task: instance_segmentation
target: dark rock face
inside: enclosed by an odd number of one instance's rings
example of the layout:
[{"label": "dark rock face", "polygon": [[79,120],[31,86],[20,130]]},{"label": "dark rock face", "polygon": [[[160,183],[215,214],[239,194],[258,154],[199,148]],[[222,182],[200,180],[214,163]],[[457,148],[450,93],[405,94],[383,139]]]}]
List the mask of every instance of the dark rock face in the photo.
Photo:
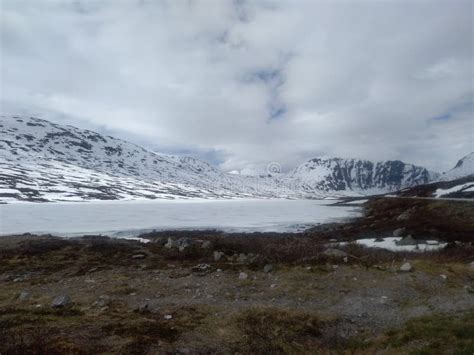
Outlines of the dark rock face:
[{"label": "dark rock face", "polygon": [[393,191],[430,182],[436,175],[424,168],[396,160],[394,161],[374,162],[363,160],[332,158],[334,159],[318,159],[313,159],[294,170],[291,174],[293,178],[300,179],[306,188],[315,188],[327,191],[362,190],[378,189],[382,191]]}]

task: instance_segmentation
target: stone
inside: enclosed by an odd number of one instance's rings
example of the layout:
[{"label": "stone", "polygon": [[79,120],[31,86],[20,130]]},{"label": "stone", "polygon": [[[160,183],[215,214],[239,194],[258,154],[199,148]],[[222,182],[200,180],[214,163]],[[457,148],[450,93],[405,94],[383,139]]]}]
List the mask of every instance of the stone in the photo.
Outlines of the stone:
[{"label": "stone", "polygon": [[405,263],[401,266],[399,270],[403,272],[409,272],[413,269],[412,265],[408,262]]},{"label": "stone", "polygon": [[441,274],[440,276],[443,280],[447,280],[447,275]]},{"label": "stone", "polygon": [[406,229],[404,228],[399,228],[393,231],[393,237],[403,237],[401,236],[405,235]]},{"label": "stone", "polygon": [[409,219],[411,215],[411,211],[406,211],[404,212],[397,217],[397,221],[404,221]]},{"label": "stone", "polygon": [[164,246],[169,249],[176,248],[178,247],[178,245],[176,241],[171,238],[168,238],[168,240],[166,244]]},{"label": "stone", "polygon": [[224,253],[220,251],[214,251],[213,256],[214,257],[214,261],[218,262],[219,260],[220,262],[223,257],[224,257]]},{"label": "stone", "polygon": [[201,244],[201,248],[206,249],[210,249],[212,245],[211,241],[205,241]]},{"label": "stone", "polygon": [[248,262],[248,258],[246,254],[240,253],[237,259],[237,261],[240,263],[246,263]]},{"label": "stone", "polygon": [[210,267],[210,265],[209,264],[201,263],[203,264],[199,264],[193,267],[192,270],[195,271],[199,272],[200,271],[205,271],[209,269]]},{"label": "stone", "polygon": [[166,320],[171,320],[173,318],[172,315],[168,315],[170,314],[164,316],[165,321]]},{"label": "stone", "polygon": [[135,254],[137,255],[133,255],[132,258],[133,259],[142,259],[146,258],[146,255],[144,254]]},{"label": "stone", "polygon": [[410,234],[399,241],[396,242],[397,245],[402,246],[410,246],[417,245],[418,243]]},{"label": "stone", "polygon": [[373,241],[378,243],[379,242],[384,242],[384,238],[378,237]]},{"label": "stone", "polygon": [[344,257],[343,259],[344,263],[348,263],[348,259],[349,261],[348,257]]},{"label": "stone", "polygon": [[109,305],[110,301],[110,297],[105,295],[103,295],[99,297],[99,299],[94,302],[93,305],[95,307],[103,308]]},{"label": "stone", "polygon": [[474,269],[474,261],[469,263],[469,267],[472,269]]},{"label": "stone", "polygon": [[71,300],[69,296],[70,295],[65,294],[64,295],[60,295],[56,297],[53,301],[51,305],[54,308],[61,308],[66,307],[71,304]]},{"label": "stone", "polygon": [[244,280],[248,279],[248,274],[244,272],[242,272],[239,274],[239,278],[240,280]]},{"label": "stone", "polygon": [[149,305],[150,304],[146,303],[142,305],[140,305],[137,309],[136,307],[135,312],[143,314],[145,313],[149,313],[150,312]]},{"label": "stone", "polygon": [[19,302],[20,301],[26,301],[30,298],[31,294],[25,291],[21,291],[18,297]]},{"label": "stone", "polygon": [[263,270],[265,273],[269,273],[273,271],[273,265],[269,264],[266,264],[263,269]]},{"label": "stone", "polygon": [[335,249],[328,249],[321,253],[324,255],[330,257],[343,258],[348,256],[349,255],[345,252],[341,250]]}]

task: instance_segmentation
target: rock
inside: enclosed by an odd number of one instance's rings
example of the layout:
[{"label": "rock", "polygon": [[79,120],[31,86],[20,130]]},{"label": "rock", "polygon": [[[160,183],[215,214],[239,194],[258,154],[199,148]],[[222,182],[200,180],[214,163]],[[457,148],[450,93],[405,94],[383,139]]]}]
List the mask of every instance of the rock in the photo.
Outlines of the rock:
[{"label": "rock", "polygon": [[164,315],[164,319],[167,320],[171,320],[173,318],[172,315],[171,315],[167,314],[169,315]]},{"label": "rock", "polygon": [[471,262],[468,264],[471,269],[474,269],[474,261],[472,262]]},{"label": "rock", "polygon": [[26,301],[30,298],[31,294],[25,291],[21,291],[18,297],[19,302],[20,301]]},{"label": "rock", "polygon": [[396,237],[401,237],[405,234],[406,230],[405,228],[399,228],[393,231],[393,236]]},{"label": "rock", "polygon": [[201,248],[206,249],[210,249],[212,245],[213,244],[209,241],[205,241],[201,244]]},{"label": "rock", "polygon": [[237,262],[242,263],[248,263],[249,261],[249,257],[245,254],[241,253],[241,255],[240,253],[237,259]]},{"label": "rock", "polygon": [[405,263],[401,266],[399,270],[403,272],[409,272],[413,269],[412,265],[408,262],[406,263]]},{"label": "rock", "polygon": [[405,237],[399,241],[396,242],[397,245],[402,246],[410,246],[417,245],[418,243],[411,235],[407,235],[409,236]]},{"label": "rock", "polygon": [[109,305],[110,301],[110,297],[105,295],[103,295],[99,297],[99,299],[94,302],[93,305],[95,307],[103,308]]},{"label": "rock", "polygon": [[411,211],[409,210],[410,211],[406,211],[401,214],[397,217],[397,221],[404,221],[409,219],[411,215]]},{"label": "rock", "polygon": [[149,305],[150,304],[146,303],[142,305],[135,309],[136,314],[137,313],[141,313],[141,314],[145,313],[149,313],[150,312]]},{"label": "rock", "polygon": [[176,248],[178,247],[178,243],[174,240],[172,238],[168,238],[168,240],[166,244],[164,246],[169,249]]},{"label": "rock", "polygon": [[440,277],[444,280],[446,280],[447,279],[447,275],[441,274]]},{"label": "rock", "polygon": [[132,258],[133,259],[142,259],[146,258],[146,255],[144,254],[135,254],[137,255],[133,255]]},{"label": "rock", "polygon": [[69,295],[65,294],[66,295],[61,295],[56,297],[53,301],[51,305],[54,308],[60,308],[67,307],[71,302]]},{"label": "rock", "polygon": [[383,242],[384,240],[384,238],[378,237],[373,241],[376,242]]},{"label": "rock", "polygon": [[225,254],[223,252],[219,251],[214,251],[213,255],[214,257],[214,261],[219,261],[223,258]]},{"label": "rock", "polygon": [[240,280],[244,280],[248,279],[248,274],[244,272],[242,272],[239,274],[239,278]]},{"label": "rock", "polygon": [[197,272],[204,271],[208,270],[210,267],[210,265],[209,264],[201,263],[203,264],[199,264],[193,267],[192,270]]},{"label": "rock", "polygon": [[266,264],[263,269],[263,270],[265,273],[269,273],[273,271],[273,265],[269,264]]},{"label": "rock", "polygon": [[349,259],[347,258],[349,257],[344,257],[343,259],[344,263],[347,263]]},{"label": "rock", "polygon": [[343,258],[348,256],[349,255],[345,252],[341,250],[335,249],[328,249],[321,253],[324,255],[330,257]]}]

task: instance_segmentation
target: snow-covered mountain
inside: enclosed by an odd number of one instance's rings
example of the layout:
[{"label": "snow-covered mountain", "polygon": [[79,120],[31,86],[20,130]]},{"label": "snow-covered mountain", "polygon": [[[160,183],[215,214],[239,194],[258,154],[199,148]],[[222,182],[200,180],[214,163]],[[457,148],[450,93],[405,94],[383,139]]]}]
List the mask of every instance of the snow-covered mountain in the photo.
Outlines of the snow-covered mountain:
[{"label": "snow-covered mountain", "polygon": [[36,118],[26,117],[9,117],[1,116],[0,121],[0,201],[13,201],[18,200],[35,201],[157,198],[187,198],[192,197],[213,198],[244,197],[280,197],[295,196],[295,192],[286,187],[280,182],[270,178],[238,176],[225,173],[205,162],[191,157],[183,157],[159,154],[122,140],[69,126],[64,126]]},{"label": "snow-covered mountain", "polygon": [[310,160],[306,163],[301,165],[288,174],[287,178],[301,182],[301,188],[305,191],[312,191],[316,190],[329,191],[352,191],[372,193],[382,193],[401,189],[427,183],[437,177],[437,173],[433,173],[422,167],[404,163],[400,161],[389,161],[373,162],[364,160],[333,158],[329,159],[322,159],[319,158]]},{"label": "snow-covered mountain", "polygon": [[39,118],[12,116],[0,116],[0,202],[25,201],[71,201],[108,199],[201,198],[319,198],[333,196],[361,195],[390,192],[400,189],[426,183],[437,176],[423,168],[398,161],[374,162],[350,159],[313,159],[286,174],[249,176],[225,173],[205,162],[191,157],[174,156],[156,153],[126,141],[73,127],[60,125]]},{"label": "snow-covered mountain", "polygon": [[454,168],[443,174],[440,178],[441,181],[445,181],[457,179],[470,175],[474,175],[474,152],[470,153],[458,161]]}]

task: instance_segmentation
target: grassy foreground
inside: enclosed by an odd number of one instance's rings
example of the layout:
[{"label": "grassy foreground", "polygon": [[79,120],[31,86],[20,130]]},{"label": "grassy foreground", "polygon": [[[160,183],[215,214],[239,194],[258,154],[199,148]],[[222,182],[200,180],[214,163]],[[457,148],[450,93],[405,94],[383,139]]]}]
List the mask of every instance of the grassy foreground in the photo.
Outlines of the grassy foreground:
[{"label": "grassy foreground", "polygon": [[[270,234],[230,235],[214,232],[163,232],[144,236],[150,243],[94,237],[71,239],[27,235],[0,237],[0,354],[13,354],[312,354],[325,353],[386,354],[469,354],[474,353],[474,266],[474,248],[467,237],[473,214],[463,214],[470,206],[411,201],[402,202],[378,200],[368,203],[366,217],[346,224],[322,226],[300,235],[280,235]],[[400,253],[364,248],[351,243],[338,246],[328,240],[341,239],[346,241],[366,233],[388,234],[401,223],[415,235],[430,233],[432,237],[449,238],[444,226],[450,221],[452,235],[458,235],[465,242],[451,244],[443,250],[429,253]],[[444,211],[444,220],[427,227],[428,219],[419,216]],[[418,212],[402,222],[396,218],[408,208]],[[59,296],[67,296],[65,302],[54,308],[52,303]],[[400,266],[408,261],[412,268],[409,272],[400,271]],[[336,248],[340,253],[328,252]]]}]

